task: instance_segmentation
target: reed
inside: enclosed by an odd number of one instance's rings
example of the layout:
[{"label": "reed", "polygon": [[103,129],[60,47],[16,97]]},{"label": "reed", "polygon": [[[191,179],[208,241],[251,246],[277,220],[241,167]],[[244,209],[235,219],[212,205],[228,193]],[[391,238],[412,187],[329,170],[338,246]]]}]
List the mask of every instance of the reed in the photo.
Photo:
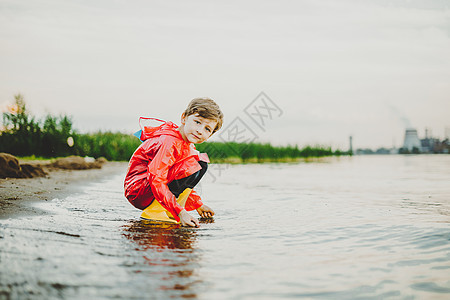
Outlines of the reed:
[{"label": "reed", "polygon": [[[15,96],[15,105],[7,112],[3,113],[3,128],[0,132],[0,152],[5,152],[20,156],[30,156],[46,158],[59,157],[71,155],[88,156],[97,158],[101,157],[115,161],[128,161],[141,142],[134,135],[115,132],[100,132],[82,134],[73,130],[71,117],[64,115],[56,117],[48,114],[41,122],[31,116],[21,94]],[[300,158],[335,156],[347,154],[339,150],[333,151],[331,147],[317,146],[307,146],[300,149],[297,145],[293,146],[273,146],[267,143],[233,143],[207,142],[196,146],[199,151],[208,153],[212,162],[218,163],[285,162],[294,161]]]},{"label": "reed", "polygon": [[258,163],[267,162],[290,162],[295,161],[300,158],[318,157],[335,156],[339,156],[345,154],[339,150],[333,151],[331,147],[317,146],[307,146],[301,149],[297,145],[293,146],[274,146],[268,143],[236,143],[206,142],[195,147],[201,152],[207,152],[212,162],[242,163],[254,162]]}]

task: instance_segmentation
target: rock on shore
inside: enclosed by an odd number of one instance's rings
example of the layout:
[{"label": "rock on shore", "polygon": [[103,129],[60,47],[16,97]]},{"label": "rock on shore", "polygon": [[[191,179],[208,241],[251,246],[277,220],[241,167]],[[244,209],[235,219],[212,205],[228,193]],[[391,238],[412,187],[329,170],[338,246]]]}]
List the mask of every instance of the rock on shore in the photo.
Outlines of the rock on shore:
[{"label": "rock on shore", "polygon": [[103,158],[94,159],[92,158],[85,158],[78,156],[68,156],[70,157],[60,158],[58,159],[49,165],[50,167],[62,169],[79,170],[91,169],[95,168],[97,169],[102,167],[103,163],[105,163],[107,159]]},{"label": "rock on shore", "polygon": [[19,160],[14,156],[10,154],[6,153],[0,153],[0,178],[23,178],[42,177],[47,175],[42,166],[38,164],[19,164]]},{"label": "rock on shore", "polygon": [[92,159],[94,158],[85,158],[78,156],[71,156],[57,159],[53,162],[42,165],[37,163],[29,164],[20,164],[18,159],[13,155],[6,153],[0,153],[0,178],[25,178],[42,177],[47,175],[46,169],[82,170],[91,169],[100,169],[107,160],[104,158]]}]

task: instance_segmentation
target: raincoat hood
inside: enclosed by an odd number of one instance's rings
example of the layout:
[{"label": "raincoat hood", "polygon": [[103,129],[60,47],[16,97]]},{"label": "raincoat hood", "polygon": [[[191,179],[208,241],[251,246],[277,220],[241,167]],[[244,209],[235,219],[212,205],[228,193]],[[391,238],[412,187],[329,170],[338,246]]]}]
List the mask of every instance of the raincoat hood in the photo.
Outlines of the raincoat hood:
[{"label": "raincoat hood", "polygon": [[161,125],[156,127],[146,126],[142,127],[140,124],[141,129],[133,135],[137,136],[142,142],[143,142],[148,139],[156,137],[163,135],[168,135],[183,139],[181,134],[178,130],[179,126],[170,121],[164,121],[159,119],[151,118],[146,118],[142,117],[139,119],[139,123],[142,119],[157,120],[155,121],[165,122]]}]

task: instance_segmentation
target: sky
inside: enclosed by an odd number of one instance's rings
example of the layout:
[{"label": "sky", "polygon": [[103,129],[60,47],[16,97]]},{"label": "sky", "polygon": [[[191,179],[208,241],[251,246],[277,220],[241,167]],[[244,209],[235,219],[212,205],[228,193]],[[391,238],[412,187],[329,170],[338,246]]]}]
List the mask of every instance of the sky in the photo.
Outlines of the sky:
[{"label": "sky", "polygon": [[323,145],[346,150],[352,135],[354,148],[401,147],[406,127],[416,128],[420,137],[424,137],[427,127],[430,134],[441,139],[450,134],[450,0],[380,0],[212,1],[194,0],[190,1],[54,0],[0,0],[0,108],[3,112],[14,100],[14,95],[22,94],[29,110],[38,120],[47,114],[71,116],[76,130],[80,132],[107,130],[131,133],[139,129],[138,118],[144,116],[170,120],[179,124],[180,116],[191,99],[198,97],[210,97],[219,104],[225,116],[223,129],[213,136],[212,140],[230,140],[230,130],[251,132],[252,141],[280,145]]}]

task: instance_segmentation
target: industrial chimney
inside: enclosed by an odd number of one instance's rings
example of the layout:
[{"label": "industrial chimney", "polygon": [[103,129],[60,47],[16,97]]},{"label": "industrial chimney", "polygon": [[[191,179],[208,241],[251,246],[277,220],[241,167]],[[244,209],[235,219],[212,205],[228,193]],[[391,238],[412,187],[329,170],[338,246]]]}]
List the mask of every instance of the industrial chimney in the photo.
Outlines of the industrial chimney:
[{"label": "industrial chimney", "polygon": [[408,150],[408,151],[412,152],[415,147],[419,152],[421,148],[421,143],[418,137],[417,130],[412,128],[408,128],[405,132],[405,137],[404,141],[403,148]]},{"label": "industrial chimney", "polygon": [[352,140],[353,142],[353,138],[351,135],[349,138],[349,154],[352,155],[353,155],[353,145]]}]

